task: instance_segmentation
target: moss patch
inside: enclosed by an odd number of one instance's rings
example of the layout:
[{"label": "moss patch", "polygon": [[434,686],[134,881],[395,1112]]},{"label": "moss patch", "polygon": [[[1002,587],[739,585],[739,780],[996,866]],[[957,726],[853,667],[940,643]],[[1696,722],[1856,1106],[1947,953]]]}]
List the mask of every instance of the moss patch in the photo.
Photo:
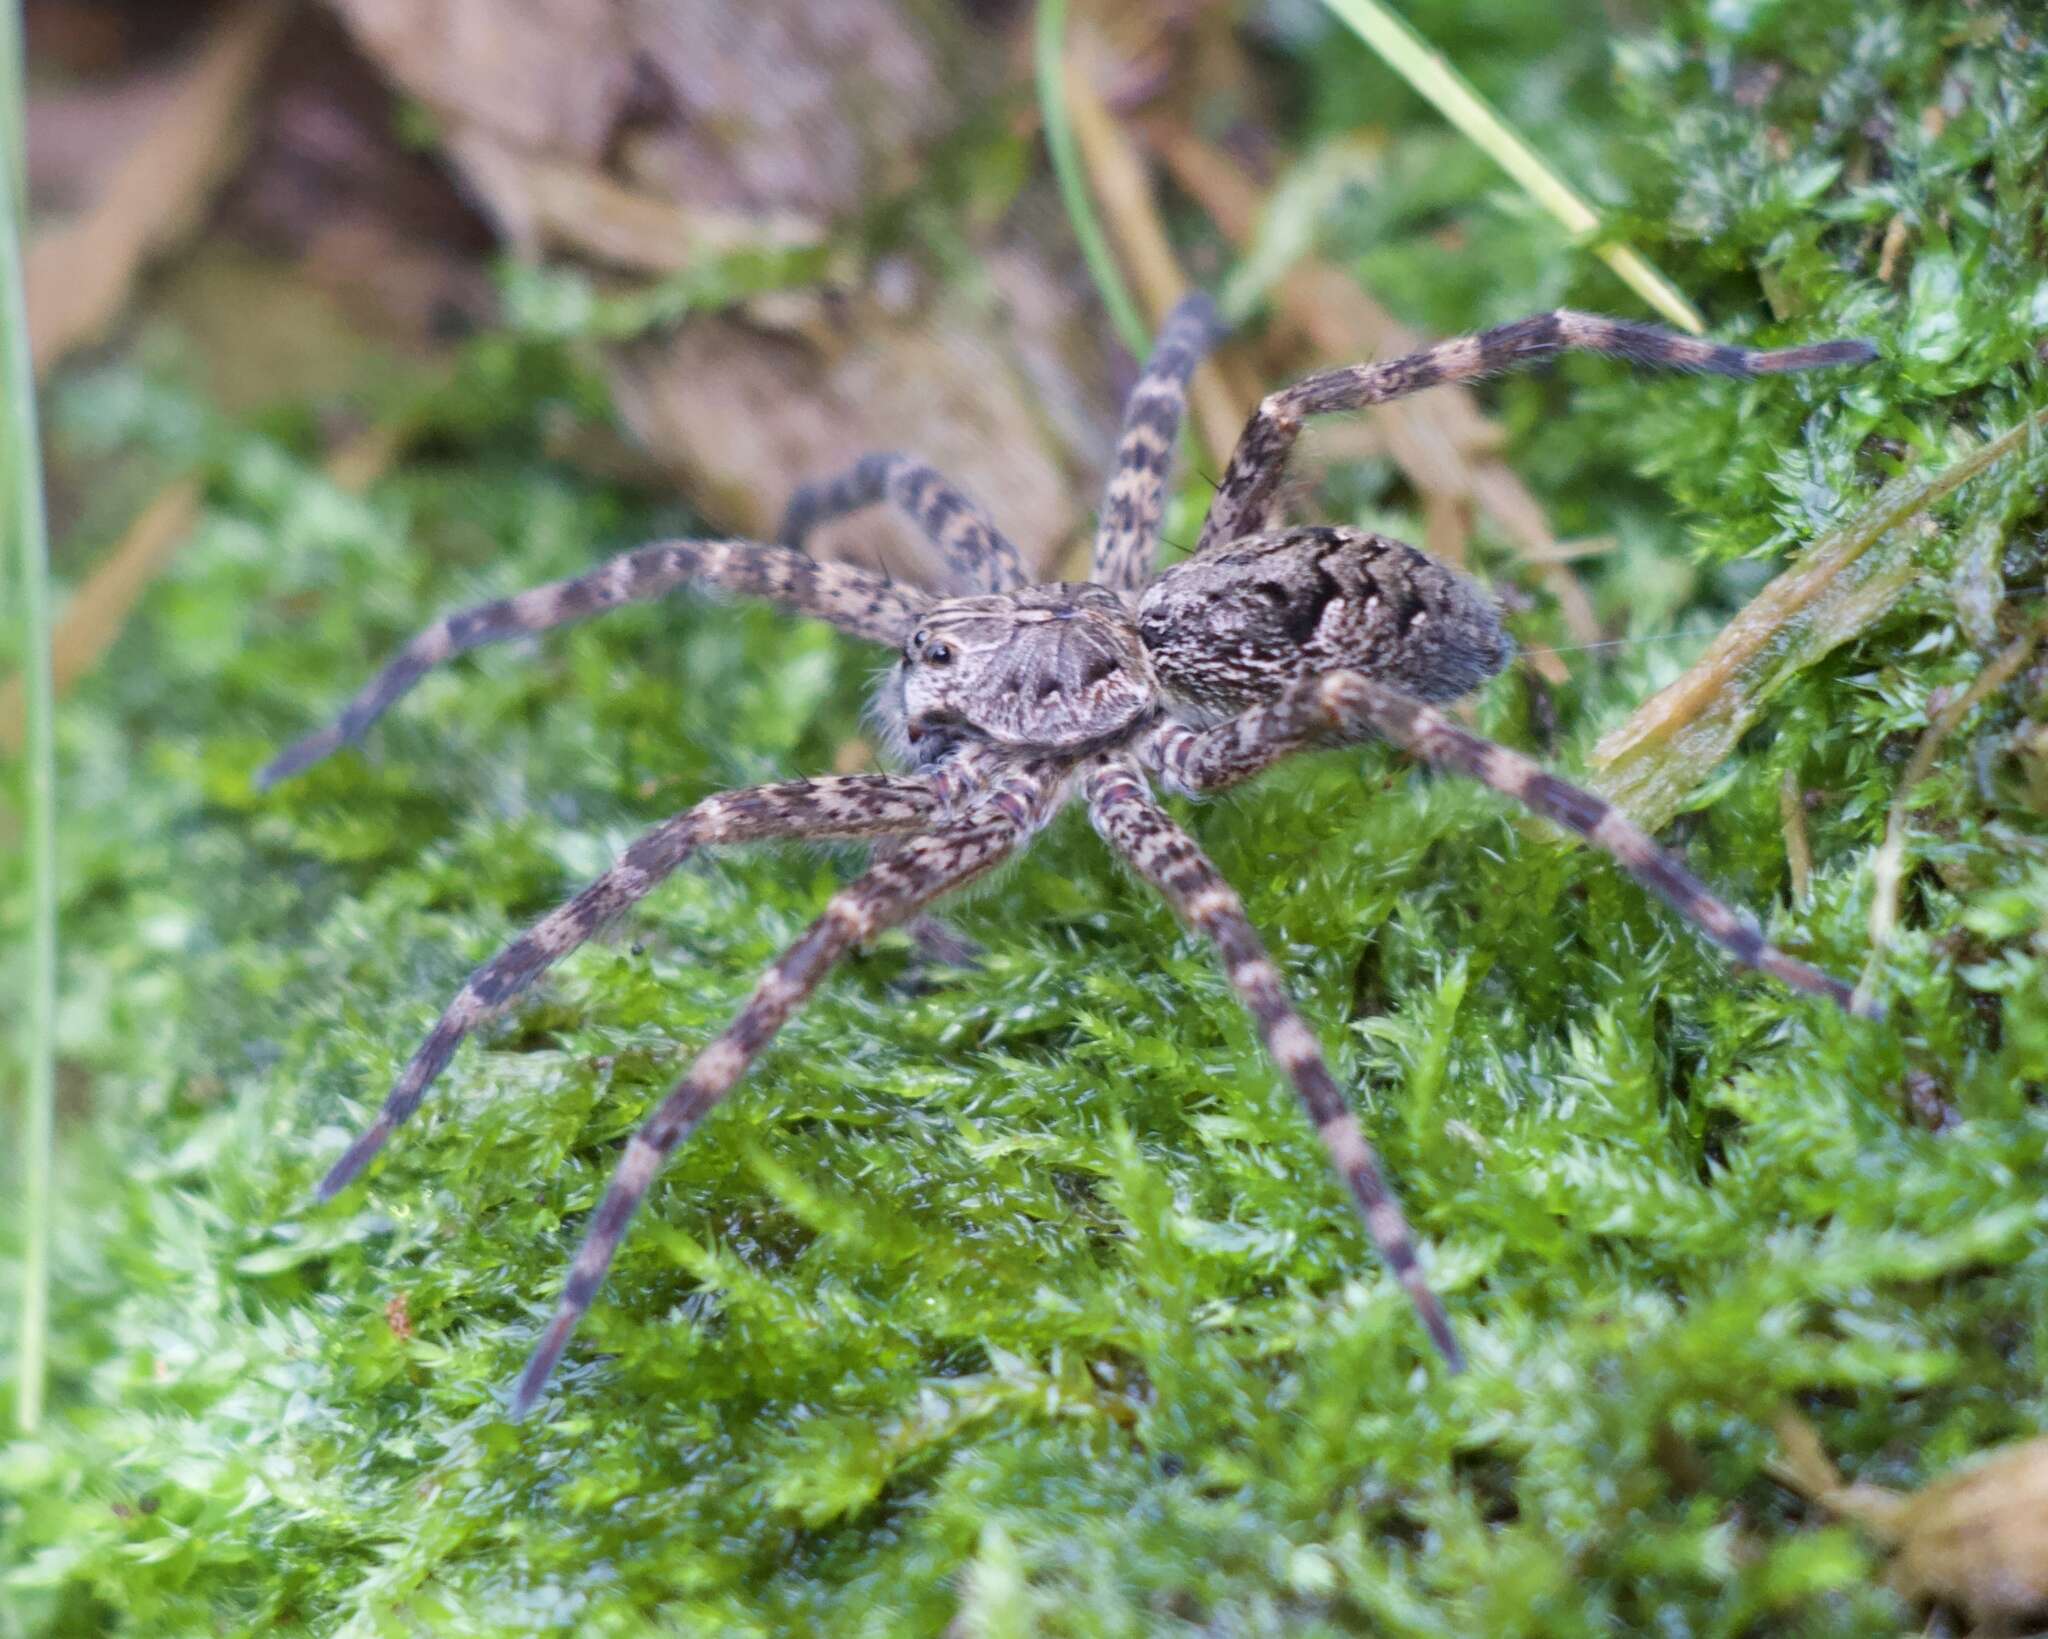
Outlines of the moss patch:
[{"label": "moss patch", "polygon": [[[763,853],[695,865],[463,1053],[367,1185],[314,1212],[309,1190],[464,973],[657,818],[720,786],[833,765],[875,657],[813,626],[683,601],[479,657],[422,686],[371,744],[258,801],[247,776],[432,612],[562,574],[683,520],[564,474],[540,457],[542,423],[576,393],[530,344],[484,342],[432,448],[361,501],[321,482],[301,443],[124,366],[65,385],[56,435],[168,459],[214,451],[209,519],[111,662],[64,714],[64,1058],[77,1093],[63,1136],[53,1418],[0,1450],[0,1633],[789,1631],[980,1632],[1844,1633],[1905,1626],[1864,1544],[1817,1521],[1763,1475],[1771,1406],[1796,1397],[1857,1476],[1913,1484],[1985,1445],[2048,1426],[2042,1172],[2048,1137],[2048,791],[2038,670],[1962,726],[1914,819],[1886,1025],[1852,1024],[1725,965],[1609,866],[1470,790],[1369,750],[1306,760],[1194,821],[1265,931],[1399,1179],[1476,1367],[1446,1382],[1210,961],[1069,822],[957,917],[989,952],[979,972],[922,975],[899,940],[854,962],[666,1171],[539,1417],[515,1429],[497,1412],[623,1137],[849,866],[822,853]],[[1617,627],[1712,629],[1770,569],[1910,461],[1935,463],[2039,407],[2048,61],[1993,5],[1705,4],[1608,56],[1598,9],[1519,6],[1504,36],[1439,0],[1408,10],[1550,152],[1624,209],[1618,219],[1733,340],[1868,334],[1886,362],[1853,380],[1649,381],[1588,360],[1491,390],[1562,529],[1619,535],[1591,579]],[[1665,837],[1797,950],[1852,974],[1865,957],[1870,852],[1928,704],[2041,607],[2040,464],[2031,456],[1963,490],[1927,533],[1921,582],[1878,628],[1778,688],[1767,719]],[[1324,240],[1419,326],[1447,334],[1563,301],[1620,310],[1619,288],[1524,211],[1333,27],[1290,7],[1273,66],[1305,87],[1297,151],[1362,119],[1390,122],[1385,187],[1343,204]],[[1688,655],[1672,642],[1575,659],[1552,760],[1564,768]],[[1812,895],[1791,903],[1777,798],[1787,770],[1811,797]],[[1369,463],[1348,478],[1361,515],[1415,530],[1401,489]],[[1506,681],[1481,699],[1482,728],[1531,744],[1525,693]],[[1873,275],[1892,218],[1907,224],[1893,284]],[[1937,1134],[1907,1113],[1909,1091],[1963,1118]],[[0,911],[18,928],[24,896],[8,862]],[[1520,634],[1564,641],[1542,606]]]}]

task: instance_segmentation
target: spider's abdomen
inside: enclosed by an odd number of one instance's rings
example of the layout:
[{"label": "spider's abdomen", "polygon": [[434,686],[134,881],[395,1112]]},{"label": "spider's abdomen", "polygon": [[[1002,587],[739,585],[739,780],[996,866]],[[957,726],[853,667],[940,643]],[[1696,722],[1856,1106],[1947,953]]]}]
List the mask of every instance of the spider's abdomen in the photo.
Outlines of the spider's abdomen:
[{"label": "spider's abdomen", "polygon": [[1339,669],[1354,669],[1428,701],[1445,701],[1467,694],[1504,667],[1514,651],[1493,599],[1469,579],[1405,544],[1352,528],[1315,527],[1248,536],[1187,560],[1164,573],[1142,596],[1137,624],[1160,681],[1169,694],[1201,706],[1230,712],[1272,697],[1296,679]]}]

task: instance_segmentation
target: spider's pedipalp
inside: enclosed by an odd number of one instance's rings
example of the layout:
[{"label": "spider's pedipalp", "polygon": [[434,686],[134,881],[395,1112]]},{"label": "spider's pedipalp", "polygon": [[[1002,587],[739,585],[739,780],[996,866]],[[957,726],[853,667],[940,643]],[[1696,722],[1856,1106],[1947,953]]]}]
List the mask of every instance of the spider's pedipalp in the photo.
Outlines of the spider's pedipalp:
[{"label": "spider's pedipalp", "polygon": [[1321,371],[1268,396],[1250,418],[1226,469],[1197,544],[1197,552],[1264,528],[1288,458],[1306,417],[1366,408],[1442,383],[1490,375],[1572,351],[1588,351],[1622,358],[1638,365],[1737,376],[1765,375],[1868,362],[1878,357],[1874,346],[1859,340],[1839,340],[1777,350],[1757,350],[1703,341],[1653,326],[1560,309],[1436,345],[1396,359]]},{"label": "spider's pedipalp", "polygon": [[886,499],[917,524],[946,560],[957,590],[1005,592],[1031,583],[1020,552],[983,508],[926,462],[901,454],[883,452],[864,456],[840,476],[801,485],[794,494],[776,534],[780,544],[802,550],[811,532],[826,523]]},{"label": "spider's pedipalp", "polygon": [[422,631],[353,699],[332,725],[289,746],[257,776],[258,789],[267,789],[357,739],[433,667],[482,644],[547,630],[631,603],[657,598],[684,584],[759,597],[793,611],[823,619],[853,634],[886,644],[898,644],[929,601],[924,594],[848,564],[821,563],[791,549],[738,541],[672,541],[649,545],[617,557],[592,572],[457,612]]},{"label": "spider's pedipalp", "polygon": [[1043,821],[1056,789],[1055,778],[1019,768],[958,820],[908,841],[834,896],[823,914],[763,976],[731,1024],[707,1046],[630,1142],[572,1264],[557,1307],[520,1378],[509,1409],[515,1418],[530,1409],[584,1313],[588,1310],[630,1221],[666,1157],[735,1084],[774,1035],[850,949],[907,920],[934,900],[996,867]]},{"label": "spider's pedipalp", "polygon": [[945,807],[943,788],[933,779],[875,774],[781,783],[713,796],[641,835],[609,870],[472,973],[403,1070],[375,1120],[331,1167],[316,1191],[319,1201],[330,1199],[354,1179],[423,1100],[427,1091],[467,1034],[561,959],[655,889],[701,847],[780,839],[843,841],[903,834],[931,824]]},{"label": "spider's pedipalp", "polygon": [[1105,490],[1091,562],[1090,580],[1128,594],[1141,590],[1150,577],[1156,557],[1168,477],[1186,404],[1188,381],[1201,360],[1225,332],[1213,300],[1199,292],[1183,298],[1167,316],[1145,367],[1128,398],[1113,470]]},{"label": "spider's pedipalp", "polygon": [[1430,704],[1355,671],[1338,671],[1302,680],[1273,700],[1205,731],[1170,723],[1155,730],[1140,750],[1143,761],[1179,790],[1204,794],[1236,783],[1301,750],[1377,737],[1386,739],[1433,765],[1468,775],[1579,835],[1607,854],[1739,962],[1770,974],[1796,990],[1827,998],[1845,1010],[1872,1015],[1872,1009],[1855,1005],[1849,985],[1769,944],[1757,927],[1712,893],[1676,859],[1606,800],[1550,774],[1521,754],[1472,733]]},{"label": "spider's pedipalp", "polygon": [[1110,847],[1165,898],[1180,920],[1215,946],[1229,981],[1257,1025],[1265,1049],[1293,1085],[1341,1177],[1352,1192],[1374,1246],[1402,1286],[1451,1372],[1461,1371],[1465,1363],[1448,1318],[1421,1267],[1412,1232],[1356,1117],[1345,1103],[1316,1038],[1293,1005],[1236,892],[1194,841],[1149,794],[1139,772],[1119,759],[1098,765],[1084,777],[1084,793],[1093,823]]}]

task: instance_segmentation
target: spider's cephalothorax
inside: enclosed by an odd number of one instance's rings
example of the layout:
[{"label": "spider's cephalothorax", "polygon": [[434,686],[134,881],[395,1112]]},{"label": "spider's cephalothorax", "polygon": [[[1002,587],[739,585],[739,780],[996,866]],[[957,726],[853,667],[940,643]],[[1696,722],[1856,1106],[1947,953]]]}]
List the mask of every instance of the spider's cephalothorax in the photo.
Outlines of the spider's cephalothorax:
[{"label": "spider's cephalothorax", "polygon": [[1158,688],[1150,659],[1121,597],[1093,583],[1051,583],[1010,592],[934,602],[912,633],[897,669],[893,696],[886,686],[880,701],[884,715],[900,719],[904,739],[919,764],[933,764],[968,739],[1008,748],[1033,748],[1072,753],[1109,743],[1156,709]]},{"label": "spider's cephalothorax", "polygon": [[[1848,1008],[1847,986],[1773,946],[1617,810],[1437,710],[1502,669],[1512,651],[1492,601],[1466,580],[1410,547],[1352,529],[1268,530],[1280,476],[1303,420],[1577,348],[1667,367],[1749,376],[1869,360],[1875,350],[1850,340],[1759,353],[1578,313],[1547,314],[1383,363],[1326,371],[1267,397],[1249,422],[1219,484],[1194,555],[1155,580],[1150,571],[1188,376],[1217,332],[1212,307],[1195,296],[1171,315],[1128,406],[1087,583],[1029,586],[1019,553],[984,512],[925,464],[897,455],[868,456],[842,476],[798,491],[778,544],[691,540],[644,546],[579,577],[461,612],[419,633],[329,727],[289,748],[263,774],[267,785],[358,737],[429,668],[480,642],[539,631],[688,583],[762,596],[899,651],[878,705],[912,771],[799,780],[713,796],[647,832],[603,875],[473,973],[405,1067],[373,1123],[334,1164],[319,1189],[323,1200],[348,1185],[417,1106],[458,1045],[482,1020],[706,846],[779,839],[874,842],[874,860],[764,974],[729,1026],[705,1046],[628,1146],[513,1397],[515,1414],[537,1398],[665,1157],[733,1085],[841,956],[1011,858],[1069,797],[1079,797],[1102,838],[1209,943],[1361,1210],[1365,1228],[1453,1370],[1462,1356],[1375,1154],[1234,891],[1148,789],[1153,780],[1191,796],[1222,790],[1303,749],[1377,737],[1484,783],[1597,845],[1737,959]],[[885,499],[909,513],[941,552],[960,595],[940,596],[803,554],[802,537],[818,522]]]}]

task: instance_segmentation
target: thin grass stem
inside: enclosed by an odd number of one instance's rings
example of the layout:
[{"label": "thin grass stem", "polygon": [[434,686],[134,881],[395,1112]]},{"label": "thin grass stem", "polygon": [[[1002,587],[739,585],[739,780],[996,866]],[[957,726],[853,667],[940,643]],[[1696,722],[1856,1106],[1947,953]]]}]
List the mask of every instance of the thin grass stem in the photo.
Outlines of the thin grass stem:
[{"label": "thin grass stem", "polygon": [[17,1424],[27,1433],[41,1422],[47,1372],[54,1116],[54,1032],[56,959],[55,790],[47,546],[33,372],[25,307],[22,246],[25,210],[20,10],[11,0],[0,0],[0,93],[8,102],[0,127],[5,139],[9,196],[0,215],[0,369],[4,369],[4,441],[0,441],[0,469],[6,485],[4,516],[18,583],[25,713],[24,767],[25,863],[31,899],[20,1166],[24,1240],[17,1356]]},{"label": "thin grass stem", "polygon": [[1041,122],[1059,193],[1086,264],[1119,336],[1134,354],[1142,356],[1149,346],[1149,329],[1124,280],[1093,207],[1084,167],[1070,118],[1065,91],[1066,0],[1039,0],[1034,38],[1036,82]]},{"label": "thin grass stem", "polygon": [[1452,125],[1484,151],[1575,236],[1580,238],[1656,311],[1691,334],[1704,333],[1704,323],[1693,305],[1639,253],[1627,245],[1596,239],[1602,225],[1595,209],[1511,128],[1457,70],[1407,23],[1375,0],[1324,0],[1325,7],[1353,30],[1417,92],[1436,107]]}]

